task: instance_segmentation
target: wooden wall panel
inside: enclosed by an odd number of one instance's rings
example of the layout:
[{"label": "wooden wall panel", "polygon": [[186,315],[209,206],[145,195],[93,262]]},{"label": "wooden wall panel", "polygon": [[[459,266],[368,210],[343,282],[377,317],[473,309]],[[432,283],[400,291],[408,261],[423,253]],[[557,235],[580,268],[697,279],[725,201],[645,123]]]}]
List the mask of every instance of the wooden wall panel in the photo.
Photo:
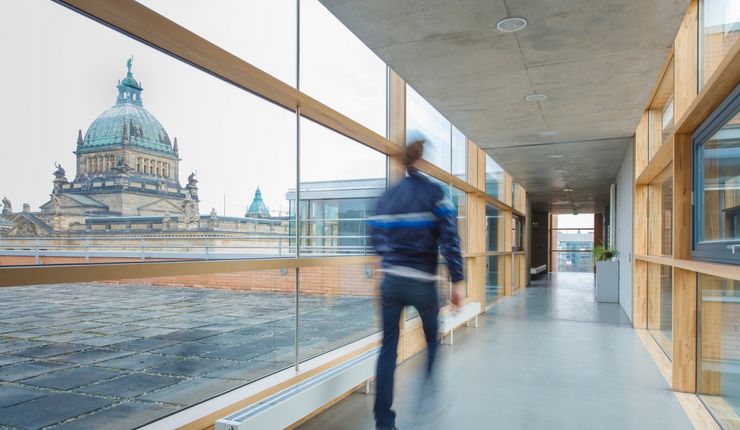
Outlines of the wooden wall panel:
[{"label": "wooden wall panel", "polygon": [[676,134],[674,140],[673,181],[673,256],[677,259],[691,259],[692,239],[692,212],[691,208],[692,182],[692,152],[690,136],[685,134]]},{"label": "wooden wall panel", "polygon": [[698,4],[697,0],[692,0],[688,8],[675,39],[674,44],[674,66],[675,70],[674,107],[674,121],[682,117],[687,110],[691,103],[697,97],[698,43],[698,21],[697,17],[698,11]]},{"label": "wooden wall panel", "polygon": [[648,113],[646,110],[643,114],[638,124],[635,134],[635,146],[634,150],[635,156],[635,178],[639,177],[642,171],[647,164],[648,160]]},{"label": "wooden wall panel", "polygon": [[696,323],[697,309],[697,282],[696,273],[673,267],[673,316],[672,320],[673,330],[673,350],[672,373],[673,389],[677,391],[690,392],[696,392],[696,373],[697,327]]},{"label": "wooden wall panel", "polygon": [[647,328],[647,281],[648,275],[647,271],[648,263],[644,261],[633,259],[633,302],[632,317],[633,327],[643,329]]}]

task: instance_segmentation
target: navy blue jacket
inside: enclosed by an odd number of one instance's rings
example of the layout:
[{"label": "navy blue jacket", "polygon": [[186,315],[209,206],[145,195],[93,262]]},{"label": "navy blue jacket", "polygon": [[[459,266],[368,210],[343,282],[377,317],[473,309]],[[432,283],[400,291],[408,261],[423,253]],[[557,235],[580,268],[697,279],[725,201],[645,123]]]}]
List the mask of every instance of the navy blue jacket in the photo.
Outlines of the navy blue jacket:
[{"label": "navy blue jacket", "polygon": [[387,268],[399,266],[415,269],[431,274],[437,274],[438,256],[440,252],[445,259],[452,282],[464,280],[462,259],[457,226],[456,210],[440,186],[434,183],[417,171],[409,169],[409,175],[398,184],[390,188],[380,199],[374,216],[370,218],[371,238],[375,250],[382,258],[382,267]]}]

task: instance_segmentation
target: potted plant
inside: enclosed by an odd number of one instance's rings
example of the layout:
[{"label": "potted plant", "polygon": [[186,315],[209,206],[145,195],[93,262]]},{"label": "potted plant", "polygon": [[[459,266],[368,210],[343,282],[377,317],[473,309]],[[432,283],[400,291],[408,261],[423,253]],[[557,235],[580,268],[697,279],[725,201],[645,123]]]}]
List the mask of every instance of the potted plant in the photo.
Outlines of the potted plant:
[{"label": "potted plant", "polygon": [[615,248],[606,248],[603,244],[595,246],[593,251],[594,263],[596,267],[596,289],[595,294],[597,302],[605,302],[618,303],[619,299],[619,272],[617,256],[618,252]]},{"label": "potted plant", "polygon": [[608,248],[603,245],[596,245],[593,250],[594,266],[596,266],[597,262],[602,261],[611,261],[616,258],[618,254],[618,250],[612,248]]}]

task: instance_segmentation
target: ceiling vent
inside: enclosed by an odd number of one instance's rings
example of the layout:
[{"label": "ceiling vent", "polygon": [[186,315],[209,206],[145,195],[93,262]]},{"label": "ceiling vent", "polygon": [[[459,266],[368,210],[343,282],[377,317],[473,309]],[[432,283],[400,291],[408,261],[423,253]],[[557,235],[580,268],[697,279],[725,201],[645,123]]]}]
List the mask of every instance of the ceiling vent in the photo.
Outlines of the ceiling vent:
[{"label": "ceiling vent", "polygon": [[509,17],[499,20],[496,26],[499,31],[507,33],[517,32],[523,29],[527,26],[527,20],[523,18],[519,17]]},{"label": "ceiling vent", "polygon": [[548,97],[546,94],[542,93],[534,93],[532,94],[528,95],[524,98],[528,101],[533,102],[538,102],[545,101]]}]

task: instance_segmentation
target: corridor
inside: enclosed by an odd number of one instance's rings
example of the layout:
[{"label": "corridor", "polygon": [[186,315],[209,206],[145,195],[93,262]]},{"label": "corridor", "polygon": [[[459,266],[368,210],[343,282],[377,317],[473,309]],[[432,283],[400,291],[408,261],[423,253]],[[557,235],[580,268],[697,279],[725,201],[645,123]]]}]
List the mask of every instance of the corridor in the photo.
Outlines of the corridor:
[{"label": "corridor", "polygon": [[[532,282],[532,286],[501,302],[481,318],[478,328],[465,328],[455,335],[455,345],[442,347],[439,371],[441,389],[438,393],[440,408],[427,420],[416,414],[418,377],[424,355],[420,354],[398,367],[395,406],[400,430],[419,429],[651,429],[693,429],[692,424],[618,304],[597,304],[593,297],[593,278],[592,274],[556,273]],[[302,430],[373,429],[372,396],[355,393],[303,425]]]}]

